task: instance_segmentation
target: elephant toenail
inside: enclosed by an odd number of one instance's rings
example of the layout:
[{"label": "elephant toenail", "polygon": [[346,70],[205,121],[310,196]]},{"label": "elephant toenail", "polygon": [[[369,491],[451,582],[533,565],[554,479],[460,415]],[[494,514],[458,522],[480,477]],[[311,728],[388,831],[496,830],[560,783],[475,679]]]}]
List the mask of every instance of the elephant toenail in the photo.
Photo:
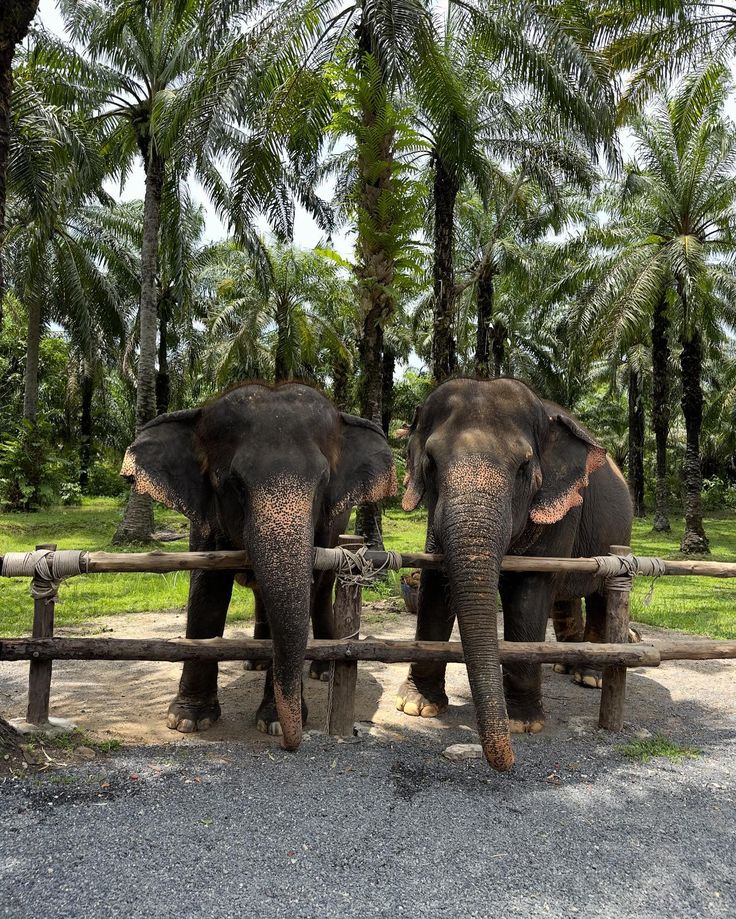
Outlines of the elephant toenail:
[{"label": "elephant toenail", "polygon": [[194,721],[190,719],[182,719],[177,723],[176,729],[181,733],[190,733],[195,732],[196,728]]},{"label": "elephant toenail", "polygon": [[277,720],[276,722],[271,722],[268,726],[268,731],[269,735],[276,736],[282,736],[282,729],[280,724]]}]

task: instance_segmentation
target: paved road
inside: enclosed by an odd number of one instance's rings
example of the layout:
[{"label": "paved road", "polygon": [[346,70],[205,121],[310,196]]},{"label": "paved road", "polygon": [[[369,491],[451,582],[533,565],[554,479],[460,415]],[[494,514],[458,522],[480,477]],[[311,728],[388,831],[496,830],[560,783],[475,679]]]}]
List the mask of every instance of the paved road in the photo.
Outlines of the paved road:
[{"label": "paved road", "polygon": [[677,764],[661,759],[642,765],[625,759],[610,736],[593,731],[526,738],[519,744],[520,764],[510,776],[493,775],[481,762],[454,765],[440,758],[441,745],[429,735],[410,734],[398,743],[369,738],[344,745],[322,735],[312,736],[296,755],[221,742],[207,746],[141,747],[43,777],[0,784],[0,915],[15,917],[298,917],[617,917],[732,917],[736,915],[736,732],[733,725],[716,732],[696,728],[693,739],[704,751],[701,757]]}]

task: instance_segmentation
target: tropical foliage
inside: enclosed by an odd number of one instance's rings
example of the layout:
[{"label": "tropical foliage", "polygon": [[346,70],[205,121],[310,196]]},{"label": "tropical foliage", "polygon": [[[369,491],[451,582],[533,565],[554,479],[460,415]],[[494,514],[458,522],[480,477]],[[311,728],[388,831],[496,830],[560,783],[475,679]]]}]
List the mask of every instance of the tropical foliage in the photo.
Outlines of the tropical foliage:
[{"label": "tropical foliage", "polygon": [[[15,3],[17,16],[0,16],[0,500],[7,508],[28,509],[89,493],[125,495],[116,473],[122,452],[143,423],[163,411],[187,407],[244,378],[305,380],[327,392],[340,407],[375,419],[390,433],[436,383],[453,374],[518,376],[589,422],[627,473],[638,514],[653,512],[654,529],[667,530],[678,506],[684,510],[683,552],[708,551],[701,509],[732,504],[735,440],[736,129],[726,114],[736,22],[726,8],[693,0],[602,3],[390,0],[339,2],[232,0],[58,0],[67,34],[55,36],[33,20],[36,3]],[[145,542],[153,527],[150,503],[131,496],[115,538]],[[366,506],[357,523],[373,543],[380,541],[380,508]],[[119,200],[137,174],[144,178],[141,200]],[[313,246],[304,246],[300,227],[312,220]],[[213,239],[212,214],[225,229]]]}]

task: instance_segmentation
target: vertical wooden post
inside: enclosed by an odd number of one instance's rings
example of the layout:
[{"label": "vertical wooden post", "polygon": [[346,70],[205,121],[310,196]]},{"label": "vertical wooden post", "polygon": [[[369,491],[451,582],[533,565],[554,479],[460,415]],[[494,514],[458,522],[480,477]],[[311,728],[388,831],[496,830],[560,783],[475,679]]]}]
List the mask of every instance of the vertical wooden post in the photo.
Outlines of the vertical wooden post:
[{"label": "vertical wooden post", "polygon": [[[630,594],[633,584],[633,577],[622,576],[611,579],[607,585],[607,596],[605,642],[619,644],[628,642]],[[619,732],[623,730],[627,667],[609,666],[603,669],[603,679],[599,718],[599,727],[610,731]],[[632,554],[629,546],[611,546],[609,554],[624,556]]]},{"label": "vertical wooden post", "polygon": [[[329,734],[340,736],[352,736],[354,721],[354,703],[357,678],[357,661],[330,661],[327,715],[327,729]],[[359,637],[362,601],[362,587],[358,585],[344,585],[337,580],[333,610],[333,638]],[[340,535],[338,545],[356,549],[364,545],[364,537],[352,535]]]},{"label": "vertical wooden post", "polygon": [[[50,691],[52,672],[52,660],[30,661],[29,675],[28,704],[26,720],[29,724],[41,725],[48,722]],[[34,614],[32,638],[53,638],[56,594],[49,597],[34,599]],[[36,549],[45,549],[56,550],[56,544],[37,545]],[[47,581],[34,578],[34,583],[47,587]]]}]

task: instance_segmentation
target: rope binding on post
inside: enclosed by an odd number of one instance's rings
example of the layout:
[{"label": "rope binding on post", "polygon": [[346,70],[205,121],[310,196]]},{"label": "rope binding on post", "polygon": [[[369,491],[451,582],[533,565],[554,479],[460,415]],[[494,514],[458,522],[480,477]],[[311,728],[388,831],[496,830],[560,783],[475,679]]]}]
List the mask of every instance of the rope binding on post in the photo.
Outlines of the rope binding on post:
[{"label": "rope binding on post", "polygon": [[42,549],[27,553],[17,552],[6,553],[3,557],[0,575],[6,577],[32,577],[30,592],[33,599],[49,599],[56,596],[60,582],[66,578],[88,572],[88,553],[76,550],[54,550]]},{"label": "rope binding on post", "polygon": [[[610,555],[606,556],[598,556],[593,558],[597,565],[596,575],[603,577],[607,589],[629,592],[631,588],[633,578],[637,576],[648,576],[654,578],[647,596],[650,602],[656,579],[667,572],[665,564],[661,559],[646,557]],[[648,602],[646,597],[644,603]]]},{"label": "rope binding on post", "polygon": [[376,567],[373,561],[365,554],[369,551],[366,546],[355,550],[342,546],[331,548],[316,547],[314,551],[314,566],[315,570],[325,571],[334,570],[339,581],[346,586],[368,586],[380,575],[387,570],[398,571],[402,566],[402,558],[401,553],[394,551],[387,551],[385,561]]}]

